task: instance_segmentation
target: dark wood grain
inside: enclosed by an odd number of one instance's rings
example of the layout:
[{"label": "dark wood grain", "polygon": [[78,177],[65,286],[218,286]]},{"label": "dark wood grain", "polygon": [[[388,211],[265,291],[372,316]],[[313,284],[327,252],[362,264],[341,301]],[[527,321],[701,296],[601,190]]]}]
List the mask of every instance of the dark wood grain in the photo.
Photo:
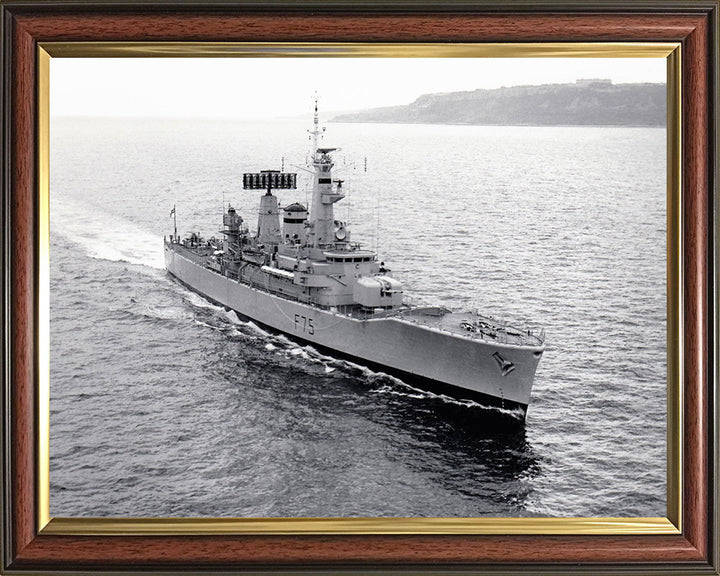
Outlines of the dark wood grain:
[{"label": "dark wood grain", "polygon": [[121,537],[117,538],[67,537],[56,536],[44,539],[26,549],[20,563],[35,566],[55,566],[67,559],[70,549],[73,562],[85,567],[112,564],[123,560],[146,564],[179,563],[189,565],[208,564],[217,567],[234,563],[272,565],[309,563],[314,564],[340,563],[351,564],[423,564],[534,563],[591,562],[635,563],[641,553],[644,562],[702,562],[703,556],[681,536],[583,537],[511,536],[377,536],[211,537]]},{"label": "dark wood grain", "polygon": [[[133,8],[113,11],[99,5],[81,9],[49,10],[36,5],[6,9],[13,26],[12,44],[12,183],[9,192],[12,204],[11,288],[12,292],[12,487],[12,567],[17,570],[121,568],[125,567],[219,569],[248,566],[308,568],[403,566],[420,570],[436,567],[477,568],[502,564],[508,572],[520,567],[555,565],[557,571],[585,566],[588,571],[600,571],[623,565],[647,571],[667,566],[690,573],[718,572],[710,563],[708,540],[718,535],[712,522],[708,440],[713,416],[708,403],[711,372],[708,353],[710,303],[709,244],[714,147],[711,135],[712,67],[717,56],[711,33],[716,6],[698,3],[692,11],[663,3],[663,10],[614,12],[565,10],[559,8],[553,13],[484,13],[480,8],[459,13],[418,11],[402,13],[368,13],[289,10],[286,14],[226,8],[214,11]],[[683,115],[684,369],[685,401],[683,534],[675,536],[409,536],[81,537],[36,535],[35,516],[34,414],[36,301],[35,260],[35,50],[37,41],[78,41],[82,40],[245,41],[380,41],[402,42],[437,41],[467,42],[538,41],[679,41],[683,43]]]},{"label": "dark wood grain", "polygon": [[683,165],[684,171],[683,186],[685,219],[683,234],[685,244],[684,263],[685,330],[684,341],[685,349],[695,351],[690,361],[685,364],[684,381],[692,384],[688,388],[685,400],[685,434],[684,438],[685,464],[684,478],[686,497],[683,503],[684,535],[702,554],[707,552],[707,484],[705,480],[707,472],[707,388],[707,284],[706,269],[707,247],[708,165],[706,161],[708,118],[707,71],[704,64],[707,56],[706,24],[702,22],[687,38],[683,47],[688,56],[683,58],[683,85],[693,88],[684,89],[683,106]]},{"label": "dark wood grain", "polygon": [[584,15],[550,14],[530,14],[521,16],[510,14],[439,14],[403,15],[293,14],[281,17],[276,14],[253,13],[249,14],[226,13],[161,15],[123,13],[112,15],[22,15],[17,17],[19,26],[26,27],[38,41],[126,40],[203,41],[273,41],[444,42],[561,41],[679,41],[687,37],[698,25],[700,18],[696,15],[671,16],[659,14],[632,15],[628,14]]},{"label": "dark wood grain", "polygon": [[13,501],[12,513],[13,549],[16,556],[35,538],[35,467],[34,384],[36,379],[35,360],[35,295],[35,248],[36,244],[35,223],[35,70],[34,66],[35,48],[32,36],[16,29],[13,38],[13,51],[16,64],[13,71],[12,83],[13,137],[12,143],[11,192],[12,210],[11,214],[10,275],[12,300],[11,321],[12,352],[11,375],[13,385],[11,404],[13,418],[11,432],[12,483]]}]

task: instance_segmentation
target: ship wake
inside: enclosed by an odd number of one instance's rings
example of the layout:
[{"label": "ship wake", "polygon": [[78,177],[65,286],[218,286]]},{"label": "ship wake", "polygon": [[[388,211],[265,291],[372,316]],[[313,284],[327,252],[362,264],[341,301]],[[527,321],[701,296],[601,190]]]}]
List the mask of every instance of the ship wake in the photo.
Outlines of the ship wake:
[{"label": "ship wake", "polygon": [[153,234],[122,217],[105,213],[94,207],[90,210],[87,205],[81,204],[65,198],[56,198],[52,200],[50,224],[51,236],[55,234],[76,245],[89,257],[96,259],[121,262],[157,269],[164,269],[161,238]]}]

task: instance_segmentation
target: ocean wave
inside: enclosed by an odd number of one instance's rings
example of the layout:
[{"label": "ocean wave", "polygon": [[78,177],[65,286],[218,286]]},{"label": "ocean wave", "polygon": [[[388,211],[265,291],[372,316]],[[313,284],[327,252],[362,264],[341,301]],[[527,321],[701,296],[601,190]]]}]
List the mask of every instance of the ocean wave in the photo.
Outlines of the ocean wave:
[{"label": "ocean wave", "polygon": [[524,414],[522,410],[518,408],[510,409],[487,405],[468,399],[456,399],[443,394],[437,394],[430,391],[419,389],[395,377],[382,373],[375,373],[383,376],[392,381],[393,385],[409,390],[407,391],[389,386],[381,387],[373,392],[380,394],[392,394],[409,398],[438,400],[446,404],[472,409],[481,409],[499,413],[519,420],[523,419]]},{"label": "ocean wave", "polygon": [[225,309],[221,306],[214,304],[205,298],[197,294],[197,293],[186,288],[183,288],[185,292],[184,299],[186,301],[192,306],[196,308],[202,308],[211,310],[219,312],[224,312]]}]

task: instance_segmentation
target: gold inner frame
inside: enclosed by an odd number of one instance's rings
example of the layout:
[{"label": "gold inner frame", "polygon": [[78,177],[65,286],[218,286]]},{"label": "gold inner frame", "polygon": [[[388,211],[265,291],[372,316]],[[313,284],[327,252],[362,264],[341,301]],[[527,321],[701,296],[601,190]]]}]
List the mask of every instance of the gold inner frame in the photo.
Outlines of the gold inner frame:
[{"label": "gold inner frame", "polygon": [[[106,535],[337,534],[557,534],[609,535],[630,534],[679,534],[682,529],[682,409],[683,405],[682,366],[682,292],[680,283],[682,267],[681,152],[681,45],[677,43],[616,43],[450,44],[271,43],[158,43],[103,42],[39,43],[37,60],[38,176],[38,361],[37,420],[38,424],[37,477],[38,530],[43,534]],[[667,517],[647,518],[246,518],[51,518],[49,511],[49,292],[49,70],[51,57],[97,58],[140,57],[339,57],[511,58],[566,57],[666,58],[667,67]]]}]

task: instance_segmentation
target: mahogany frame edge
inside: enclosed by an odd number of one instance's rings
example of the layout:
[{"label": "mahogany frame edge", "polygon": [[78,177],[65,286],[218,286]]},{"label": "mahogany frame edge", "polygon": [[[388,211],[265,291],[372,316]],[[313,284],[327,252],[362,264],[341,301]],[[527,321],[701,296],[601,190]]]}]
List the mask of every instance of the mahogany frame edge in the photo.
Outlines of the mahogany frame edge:
[{"label": "mahogany frame edge", "polygon": [[[38,2],[8,2],[2,5],[2,120],[3,168],[1,174],[3,192],[3,231],[3,315],[5,340],[3,350],[3,435],[13,441],[11,447],[3,440],[3,499],[13,517],[3,519],[3,567],[18,573],[46,568],[50,557],[69,544],[91,544],[92,538],[36,536],[34,503],[34,388],[37,360],[34,341],[36,279],[34,275],[36,256],[35,159],[35,52],[38,38],[32,35],[32,17],[24,25],[22,16],[37,16]],[[712,457],[717,447],[717,397],[715,391],[715,338],[703,318],[716,318],[717,246],[713,235],[717,221],[715,202],[717,169],[717,2],[653,2],[665,11],[674,6],[694,6],[697,27],[679,39],[683,44],[683,155],[691,169],[683,171],[684,208],[695,220],[686,219],[683,235],[691,249],[685,252],[686,317],[695,319],[691,327],[685,326],[685,347],[696,352],[695,361],[685,365],[685,380],[697,383],[686,400],[686,455],[690,456],[684,471],[686,490],[697,488],[701,496],[683,506],[685,537],[676,537],[667,549],[675,551],[664,559],[673,563],[669,570],[717,574],[717,493],[712,488],[717,477],[717,464]],[[292,562],[273,564],[210,562],[193,564],[197,570],[236,568],[288,570],[300,569],[341,571],[372,568],[420,571],[429,569],[428,564],[391,560],[391,555],[374,563],[364,559],[351,564],[306,558],[299,564]],[[547,571],[546,562],[480,565],[449,558],[443,569],[453,571],[501,568],[505,572]],[[300,547],[340,549],[366,546],[378,537],[300,537]],[[521,541],[532,547],[554,545],[570,546],[584,538],[482,538],[483,543],[504,546]],[[650,545],[649,537],[619,537],[605,539],[605,558],[616,557],[622,546]],[[587,564],[579,572],[602,570],[617,573],[640,568],[666,572],[659,563],[640,561],[633,569],[610,564]],[[109,2],[53,2],[37,22],[47,18],[54,9],[77,10],[79,6],[107,11]],[[452,548],[472,546],[467,537],[442,537]],[[149,541],[120,536],[114,543],[125,541],[131,549]],[[98,569],[97,562],[73,564],[66,557],[64,567]],[[257,542],[263,538],[270,547],[277,546],[279,537],[252,537]],[[419,537],[390,537],[382,540],[411,543]],[[179,564],[148,562],[147,567],[178,568]],[[12,246],[11,237],[31,240],[24,246]],[[544,5],[545,9],[568,9],[564,2]],[[411,16],[425,15],[428,9],[408,9]],[[145,5],[144,17],[153,18],[153,5]],[[555,564],[553,571],[574,572],[570,568]],[[103,564],[107,567],[127,568],[127,564]],[[480,7],[472,16],[488,16]],[[12,383],[21,382],[19,395]],[[123,3],[136,11],[136,3]]]}]

